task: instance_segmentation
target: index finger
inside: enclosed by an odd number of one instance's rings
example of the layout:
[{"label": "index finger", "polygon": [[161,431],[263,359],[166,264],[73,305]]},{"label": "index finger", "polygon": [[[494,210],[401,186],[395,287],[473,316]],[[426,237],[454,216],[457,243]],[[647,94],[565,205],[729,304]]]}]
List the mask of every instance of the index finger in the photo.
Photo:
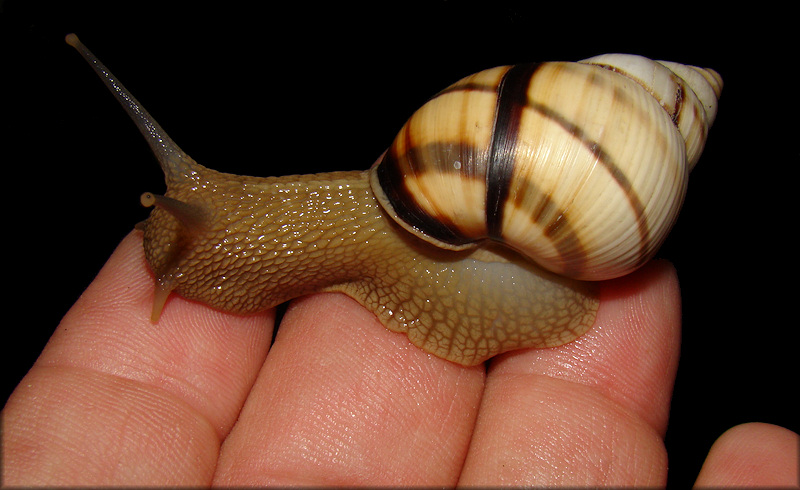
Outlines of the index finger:
[{"label": "index finger", "polygon": [[174,296],[158,324],[150,323],[154,281],[144,260],[140,233],[134,232],[125,238],[89,287],[61,322],[36,363],[10,398],[4,410],[4,481],[20,484],[41,483],[83,484],[209,483],[214,471],[220,442],[231,428],[267,352],[271,336],[273,312],[245,317],[221,313]]}]

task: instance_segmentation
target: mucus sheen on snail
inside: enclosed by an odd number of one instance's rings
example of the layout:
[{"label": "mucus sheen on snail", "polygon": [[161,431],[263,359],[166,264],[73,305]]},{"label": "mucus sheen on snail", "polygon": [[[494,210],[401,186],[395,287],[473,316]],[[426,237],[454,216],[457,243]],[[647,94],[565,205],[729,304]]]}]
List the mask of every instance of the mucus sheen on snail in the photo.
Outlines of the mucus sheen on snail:
[{"label": "mucus sheen on snail", "polygon": [[343,292],[364,305],[390,330],[405,333],[413,344],[437,356],[465,365],[474,365],[500,353],[520,348],[557,346],[573,340],[592,327],[598,305],[596,281],[627,275],[652,257],[675,222],[686,191],[688,175],[700,155],[715,115],[723,80],[712,70],[619,54],[602,55],[578,62],[554,62],[497,67],[471,75],[443,90],[412,115],[382,158],[369,170],[275,177],[248,177],[218,172],[200,165],[183,152],[124,87],[72,33],[66,40],[83,55],[134,120],[160,162],[168,188],[164,195],[144,193],[142,203],[155,209],[141,225],[145,254],[157,281],[152,320],[156,322],[171,291],[224,311],[246,315],[312,292]]}]

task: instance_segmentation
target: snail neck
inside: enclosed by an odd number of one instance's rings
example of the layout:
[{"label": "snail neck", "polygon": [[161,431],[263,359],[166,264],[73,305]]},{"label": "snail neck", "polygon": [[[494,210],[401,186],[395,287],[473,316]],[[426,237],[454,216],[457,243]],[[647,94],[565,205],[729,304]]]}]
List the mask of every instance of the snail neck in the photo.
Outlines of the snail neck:
[{"label": "snail neck", "polygon": [[245,313],[266,309],[292,298],[316,291],[333,290],[374,268],[373,251],[385,252],[396,232],[386,219],[370,188],[367,172],[336,172],[296,176],[257,178],[221,173],[199,166],[187,179],[171,182],[166,196],[146,195],[156,208],[143,226],[146,256],[156,276],[160,292],[154,310],[155,319],[170,290],[226,311]]}]

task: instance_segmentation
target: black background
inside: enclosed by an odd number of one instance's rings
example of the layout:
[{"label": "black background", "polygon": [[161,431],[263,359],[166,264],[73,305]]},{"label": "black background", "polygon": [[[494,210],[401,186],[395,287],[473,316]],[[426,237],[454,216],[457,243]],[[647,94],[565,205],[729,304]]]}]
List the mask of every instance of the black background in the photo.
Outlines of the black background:
[{"label": "black background", "polygon": [[63,42],[64,34],[74,31],[108,65],[183,149],[203,165],[233,173],[272,175],[367,168],[380,154],[407,117],[432,94],[461,77],[487,67],[524,61],[576,60],[606,52],[627,52],[714,68],[726,79],[719,114],[703,157],[693,173],[682,215],[659,255],[672,261],[678,269],[683,295],[683,333],[680,363],[666,442],[670,457],[670,485],[684,487],[692,482],[712,442],[730,426],[749,421],[771,422],[798,430],[797,407],[789,387],[797,383],[796,245],[797,119],[797,37],[779,20],[790,16],[784,12],[725,12],[674,5],[663,10],[639,6],[637,10],[579,7],[573,4],[543,10],[534,4],[441,2],[321,6],[303,3],[88,2],[0,1],[2,162],[4,197],[5,312],[3,400],[26,373],[59,321],[133,225],[148,215],[138,202],[140,192],[165,190],[160,170],[138,131],[77,53]]}]

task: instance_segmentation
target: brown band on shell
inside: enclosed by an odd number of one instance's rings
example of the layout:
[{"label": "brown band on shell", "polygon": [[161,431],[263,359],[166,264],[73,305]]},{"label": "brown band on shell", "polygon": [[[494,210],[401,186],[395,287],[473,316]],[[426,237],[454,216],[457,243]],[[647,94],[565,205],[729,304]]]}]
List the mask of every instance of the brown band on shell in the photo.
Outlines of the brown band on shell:
[{"label": "brown band on shell", "polygon": [[684,86],[683,80],[676,76],[674,76],[677,86],[676,92],[674,98],[675,104],[675,108],[674,112],[670,115],[671,119],[677,128],[679,124],[680,115],[683,110],[683,103],[685,99],[684,93],[686,89]]},{"label": "brown band on shell", "polygon": [[[671,109],[648,84],[641,82],[637,77],[626,71],[616,66],[605,63],[592,63],[592,65],[617,73],[635,82],[653,97],[665,111],[669,116],[674,125],[680,129],[680,116],[684,109],[685,95],[686,91],[692,89],[686,87],[686,82],[678,75],[671,73],[670,77],[677,87],[672,101],[675,109]],[[696,113],[696,108],[692,110],[695,112],[695,117],[702,120],[706,117]]]},{"label": "brown band on shell", "polygon": [[489,237],[500,240],[503,235],[503,216],[505,206],[514,175],[515,157],[515,150],[518,141],[522,114],[528,102],[527,92],[531,82],[540,64],[522,64],[511,67],[505,74],[498,88],[497,102],[495,110],[494,125],[490,144],[486,180],[486,225]]},{"label": "brown band on shell", "polygon": [[[418,204],[416,199],[405,184],[404,176],[400,171],[395,152],[393,148],[386,153],[383,160],[376,170],[379,182],[388,202],[399,220],[429,236],[448,244],[457,245],[463,245],[472,242],[474,238],[466,236],[461,232],[457,224],[453,222],[449,217],[429,214]],[[414,160],[417,151],[411,151],[405,155],[405,159]],[[409,148],[417,148],[410,143]]]},{"label": "brown band on shell", "polygon": [[[649,228],[645,214],[644,205],[622,169],[614,162],[612,157],[603,149],[599,143],[589,138],[579,126],[566,119],[547,106],[539,103],[529,102],[528,107],[538,112],[545,117],[561,126],[574,138],[596,157],[598,162],[606,169],[619,188],[623,191],[636,218],[640,238],[639,257],[638,263],[642,263],[647,260],[649,252],[652,246]],[[576,242],[570,237],[565,245],[556,248],[567,250],[576,246]],[[570,235],[574,233],[570,230]]]},{"label": "brown band on shell", "polygon": [[[488,237],[467,236],[449,216],[433,215],[421,207],[404,183],[404,176],[392,147],[377,170],[379,182],[399,219],[417,230],[442,242],[454,245],[462,245],[485,238],[505,241],[502,228],[505,203],[508,199],[514,172],[513,148],[519,137],[520,121],[524,110],[533,110],[559,126],[595,156],[626,196],[638,224],[638,233],[640,237],[639,263],[647,260],[652,241],[642,202],[625,173],[599,143],[591,138],[575,123],[545,104],[529,100],[527,93],[540,64],[521,64],[509,68],[498,87],[474,83],[456,84],[438,93],[432,100],[449,93],[467,91],[498,92],[493,135],[489,150],[490,162],[487,166],[486,225]],[[564,259],[564,273],[579,275],[586,265],[587,254],[583,253],[584,247],[565,212],[543,213],[541,209],[530,209],[531,223],[537,223],[543,215],[554,216],[550,223],[540,223],[544,234],[548,237]],[[517,207],[524,207],[526,202],[537,202],[548,207],[556,205],[534,182],[525,182],[524,186],[534,195],[539,194],[542,198],[514,202]],[[406,132],[405,147],[413,149],[403,156],[414,167],[422,154],[433,152],[420,150],[411,139],[411,132]],[[441,166],[437,171],[450,171]]]},{"label": "brown band on shell", "polygon": [[[583,244],[571,224],[567,215],[546,193],[538,200],[527,200],[521,199],[515,201],[515,206],[520,209],[526,208],[525,214],[531,217],[532,223],[539,223],[543,236],[550,240],[563,260],[561,274],[572,276],[579,276],[585,269],[585,265],[588,254]],[[541,223],[544,216],[552,216],[548,223]],[[537,187],[526,179],[525,186]],[[530,192],[544,194],[538,189]],[[567,258],[568,251],[572,259]],[[529,205],[536,202],[535,206]]]},{"label": "brown band on shell", "polygon": [[[643,204],[626,175],[599,143],[590,138],[578,125],[564,117],[548,106],[529,99],[527,93],[540,64],[522,64],[511,67],[505,74],[499,86],[494,128],[490,151],[490,163],[487,167],[487,186],[486,220],[489,237],[502,240],[503,208],[508,197],[514,171],[513,148],[519,136],[520,120],[525,109],[534,110],[549,120],[563,127],[565,131],[596,156],[625,194],[638,224],[638,232],[640,237],[639,262],[646,262],[651,245],[651,239]],[[587,254],[582,252],[584,247],[571,225],[565,213],[559,211],[553,221],[543,226],[544,234],[552,240],[560,255],[565,258],[568,252],[572,258],[564,261],[566,274],[577,274],[584,268]],[[531,212],[532,222],[537,222],[542,210]],[[534,193],[542,193],[534,183],[528,183]],[[552,205],[550,199],[545,196],[542,202]],[[680,101],[680,93],[675,96]]]}]

